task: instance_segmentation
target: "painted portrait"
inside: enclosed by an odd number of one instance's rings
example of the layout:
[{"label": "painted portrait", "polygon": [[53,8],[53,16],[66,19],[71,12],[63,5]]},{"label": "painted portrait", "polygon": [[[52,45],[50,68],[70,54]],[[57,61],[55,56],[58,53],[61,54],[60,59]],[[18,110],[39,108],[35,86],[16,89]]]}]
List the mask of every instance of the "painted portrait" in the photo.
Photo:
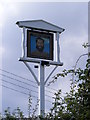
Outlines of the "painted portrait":
[{"label": "painted portrait", "polygon": [[28,31],[28,53],[29,57],[35,58],[46,59],[50,60],[51,59],[52,61],[53,57],[53,36],[54,35],[45,33],[37,32],[32,32]]}]

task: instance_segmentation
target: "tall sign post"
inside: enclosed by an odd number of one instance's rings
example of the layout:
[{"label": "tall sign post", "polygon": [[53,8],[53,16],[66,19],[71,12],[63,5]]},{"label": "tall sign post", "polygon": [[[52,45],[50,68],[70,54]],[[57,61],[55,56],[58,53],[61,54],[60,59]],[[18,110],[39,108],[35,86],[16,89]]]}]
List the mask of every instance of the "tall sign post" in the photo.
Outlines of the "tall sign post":
[{"label": "tall sign post", "polygon": [[[19,61],[22,61],[24,63],[31,73],[36,81],[39,89],[39,114],[45,117],[45,86],[48,80],[52,74],[56,69],[58,66],[62,66],[63,64],[64,63],[60,62],[60,51],[59,38],[60,34],[65,30],[62,28],[57,26],[43,20],[33,20],[31,21],[19,21],[16,23],[21,29],[22,27],[22,57],[20,57]],[[33,70],[28,63],[28,62],[37,63],[39,66],[39,70],[38,77],[37,79],[36,75]],[[45,68],[46,66],[50,67],[51,65],[55,66],[54,68],[46,79],[45,78]],[[53,51],[55,50],[54,46],[57,48],[55,52]],[[54,37],[55,36],[57,37]],[[55,45],[54,44],[55,42]],[[58,56],[55,56],[56,55]]]}]

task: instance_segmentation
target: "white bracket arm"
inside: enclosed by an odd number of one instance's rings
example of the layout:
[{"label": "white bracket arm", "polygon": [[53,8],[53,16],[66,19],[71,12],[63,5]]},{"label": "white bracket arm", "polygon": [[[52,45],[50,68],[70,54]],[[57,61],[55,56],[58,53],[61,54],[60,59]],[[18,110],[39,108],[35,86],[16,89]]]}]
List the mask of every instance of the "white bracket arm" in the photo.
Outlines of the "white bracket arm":
[{"label": "white bracket arm", "polygon": [[56,69],[58,66],[56,66],[51,72],[44,83],[44,85],[45,85],[52,74]]},{"label": "white bracket arm", "polygon": [[35,79],[38,85],[39,85],[39,82],[36,76],[29,65],[27,64],[29,63],[27,63],[23,61],[23,62],[27,67]]}]

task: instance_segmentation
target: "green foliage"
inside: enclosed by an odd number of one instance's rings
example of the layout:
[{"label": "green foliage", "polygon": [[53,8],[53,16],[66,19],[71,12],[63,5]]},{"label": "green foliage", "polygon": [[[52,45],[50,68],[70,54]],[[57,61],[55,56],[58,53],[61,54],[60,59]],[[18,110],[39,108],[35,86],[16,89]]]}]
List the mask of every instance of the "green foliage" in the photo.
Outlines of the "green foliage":
[{"label": "green foliage", "polygon": [[18,106],[17,109],[14,110],[12,114],[10,111],[10,107],[8,107],[4,112],[4,118],[6,118],[6,120],[16,120],[14,119],[18,118],[22,120],[24,117],[23,113]]},{"label": "green foliage", "polygon": [[71,86],[70,86],[71,88],[70,93],[66,93],[66,95],[63,99],[60,97],[61,93],[61,90],[60,90],[56,93],[55,94],[55,99],[54,97],[55,102],[53,104],[53,109],[52,107],[50,114],[49,112],[50,117],[57,119],[60,118],[60,120],[73,120],[71,119],[76,120],[90,120],[90,69],[88,67],[90,64],[90,60],[87,60],[86,68],[83,71],[81,68],[69,70],[63,70],[63,72],[58,74],[55,76],[54,77],[56,78],[61,77],[65,77],[70,74],[72,75],[71,82]]}]

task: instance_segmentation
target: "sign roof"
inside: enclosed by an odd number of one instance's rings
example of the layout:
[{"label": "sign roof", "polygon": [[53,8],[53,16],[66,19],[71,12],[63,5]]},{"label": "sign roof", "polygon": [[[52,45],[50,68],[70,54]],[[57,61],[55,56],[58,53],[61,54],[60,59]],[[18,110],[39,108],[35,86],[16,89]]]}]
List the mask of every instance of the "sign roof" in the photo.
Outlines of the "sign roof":
[{"label": "sign roof", "polygon": [[54,33],[59,32],[60,33],[64,31],[65,29],[62,28],[48,22],[43,20],[31,20],[29,21],[19,21],[16,23],[19,27],[23,28],[22,27],[34,29],[47,31],[54,32]]}]

